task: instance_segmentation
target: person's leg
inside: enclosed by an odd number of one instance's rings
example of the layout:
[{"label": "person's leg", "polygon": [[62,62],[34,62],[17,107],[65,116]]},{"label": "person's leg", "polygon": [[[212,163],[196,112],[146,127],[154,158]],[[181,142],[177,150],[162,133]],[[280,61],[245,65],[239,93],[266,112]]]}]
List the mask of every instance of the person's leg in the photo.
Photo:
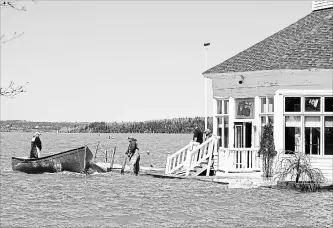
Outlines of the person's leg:
[{"label": "person's leg", "polygon": [[132,156],[131,161],[131,170],[133,170],[133,173],[136,175],[138,175],[139,169],[140,168],[139,165],[140,156],[138,152],[137,152]]},{"label": "person's leg", "polygon": [[124,171],[127,160],[128,157],[125,153],[124,160],[124,161],[122,165],[121,174],[124,174]]},{"label": "person's leg", "polygon": [[133,171],[135,175],[139,175],[138,174],[140,170],[140,166],[139,163],[140,159],[140,155],[138,155],[135,164],[134,162],[134,166]]},{"label": "person's leg", "polygon": [[40,158],[41,156],[41,152],[39,148],[37,146],[36,148],[37,158]]}]

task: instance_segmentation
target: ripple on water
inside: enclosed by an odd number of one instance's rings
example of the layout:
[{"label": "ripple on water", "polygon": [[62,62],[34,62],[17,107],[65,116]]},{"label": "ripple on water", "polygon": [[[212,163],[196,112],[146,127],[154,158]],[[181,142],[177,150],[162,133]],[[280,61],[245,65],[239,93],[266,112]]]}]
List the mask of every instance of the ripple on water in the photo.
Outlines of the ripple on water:
[{"label": "ripple on water", "polygon": [[[30,175],[18,172],[13,172],[10,167],[10,156],[23,156],[27,145],[14,144],[15,140],[30,140],[30,135],[16,135],[10,140],[10,135],[5,135],[4,139],[12,141],[4,144],[6,154],[1,154],[0,171],[0,179],[1,200],[0,213],[1,217],[0,226],[25,227],[158,227],[322,227],[330,227],[333,218],[332,214],[333,198],[331,192],[320,192],[308,194],[300,194],[292,191],[269,189],[225,189],[215,183],[187,180],[154,178],[150,176],[121,175],[116,172],[92,175],[77,174],[68,172],[50,174]],[[178,143],[171,151],[181,148],[185,143],[187,136],[164,136],[146,134],[139,139],[146,142],[142,146],[150,147],[148,141],[157,151],[151,159],[154,164],[164,164],[167,152],[162,150],[167,144]],[[45,134],[46,142],[51,149],[56,147],[57,140],[63,140],[62,146],[66,147],[67,137],[71,137],[73,145],[79,144],[81,137],[84,142],[94,141],[97,135],[78,135],[72,134],[60,135],[59,139],[51,138],[59,135]],[[118,142],[126,142],[125,136]],[[162,145],[156,145],[156,141],[161,141]],[[180,142],[177,137],[184,141]]]}]

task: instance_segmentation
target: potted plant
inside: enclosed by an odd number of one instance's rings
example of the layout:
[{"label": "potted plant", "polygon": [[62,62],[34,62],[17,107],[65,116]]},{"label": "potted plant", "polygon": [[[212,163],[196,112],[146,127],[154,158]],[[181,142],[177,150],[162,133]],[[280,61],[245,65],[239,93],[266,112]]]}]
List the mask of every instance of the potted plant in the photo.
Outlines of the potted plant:
[{"label": "potted plant", "polygon": [[[298,189],[302,191],[314,191],[319,188],[320,188],[320,184],[325,183],[327,179],[323,175],[320,169],[311,167],[310,158],[305,154],[301,152],[286,151],[287,157],[284,157],[278,161],[275,172],[276,176],[274,179],[278,180],[277,185],[281,187],[289,187]],[[289,177],[291,181],[286,181]]]}]

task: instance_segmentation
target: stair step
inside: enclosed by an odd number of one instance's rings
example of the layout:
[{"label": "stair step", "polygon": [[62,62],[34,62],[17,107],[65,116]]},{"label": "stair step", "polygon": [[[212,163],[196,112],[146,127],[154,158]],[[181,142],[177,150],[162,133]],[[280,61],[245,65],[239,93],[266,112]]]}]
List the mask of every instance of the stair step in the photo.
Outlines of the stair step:
[{"label": "stair step", "polygon": [[194,167],[195,168],[205,168],[209,165],[207,164],[201,164]]},{"label": "stair step", "polygon": [[186,171],[184,170],[180,171],[179,171],[174,174],[177,175],[183,175],[184,174],[185,176]]}]

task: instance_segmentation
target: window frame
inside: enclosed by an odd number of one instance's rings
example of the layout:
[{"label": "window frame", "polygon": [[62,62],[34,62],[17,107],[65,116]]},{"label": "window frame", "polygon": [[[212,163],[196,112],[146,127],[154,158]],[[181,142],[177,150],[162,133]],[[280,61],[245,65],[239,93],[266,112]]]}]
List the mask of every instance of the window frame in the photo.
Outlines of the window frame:
[{"label": "window frame", "polygon": [[[220,127],[222,130],[221,135],[219,135],[220,137],[220,148],[227,148],[229,147],[230,137],[228,133],[228,140],[227,147],[224,147],[225,143],[225,136],[224,131],[225,119],[227,116],[228,120],[228,130],[229,132],[230,124],[230,116],[229,118],[230,105],[229,98],[215,98],[216,102],[216,107],[217,109],[215,115],[217,126],[217,134],[219,130]],[[221,102],[221,114],[219,113],[218,112],[218,102]],[[227,113],[225,113],[225,104],[227,101]],[[218,119],[221,118],[221,122],[220,125]]]},{"label": "window frame", "polygon": [[[332,157],[333,155],[325,155],[325,150],[324,152],[325,144],[325,127],[324,123],[325,119],[325,116],[332,116],[333,112],[325,112],[325,98],[328,97],[333,97],[333,95],[326,95],[313,94],[309,93],[307,94],[288,94],[282,95],[283,97],[283,133],[283,150],[285,153],[285,134],[286,134],[285,130],[286,116],[301,116],[301,133],[302,131],[301,138],[301,152],[305,154],[305,117],[312,117],[310,116],[320,117],[320,149],[318,154],[308,154],[308,156],[319,157],[325,157],[330,156]],[[287,112],[285,111],[286,105],[286,98],[289,97],[300,97],[301,101],[301,107],[300,112]],[[320,111],[315,112],[311,112],[305,111],[305,98],[309,98],[307,97],[315,97],[320,98]],[[287,156],[288,154],[283,153]]]},{"label": "window frame", "polygon": [[[273,124],[272,124],[274,127],[274,115],[275,105],[274,96],[260,96],[259,98],[260,102],[259,103],[260,107],[259,116],[260,124],[259,135],[259,145],[260,145],[262,133],[262,117],[265,117],[266,122],[265,126],[266,125],[269,123],[269,117],[272,117],[273,119]],[[273,99],[273,107],[272,112],[269,112],[269,100],[270,98]],[[265,99],[266,103],[266,112],[262,112],[262,99]]]}]

